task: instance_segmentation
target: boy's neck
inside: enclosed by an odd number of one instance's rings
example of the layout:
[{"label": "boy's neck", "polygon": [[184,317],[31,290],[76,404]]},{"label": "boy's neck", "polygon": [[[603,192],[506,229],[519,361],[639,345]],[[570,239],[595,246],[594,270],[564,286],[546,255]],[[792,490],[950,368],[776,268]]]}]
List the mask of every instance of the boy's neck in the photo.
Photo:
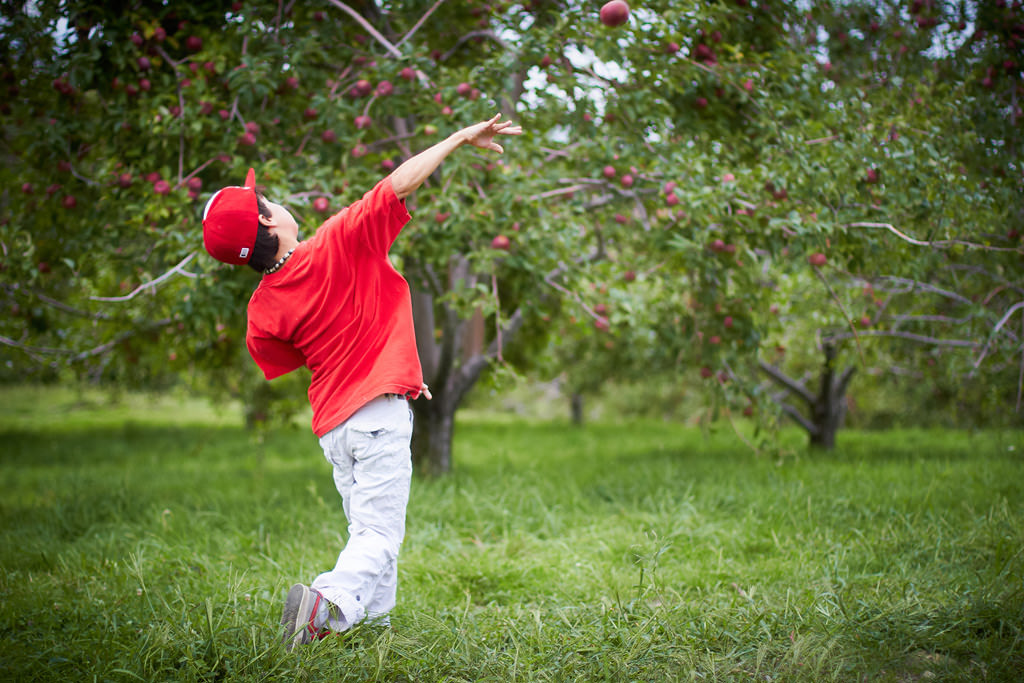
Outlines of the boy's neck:
[{"label": "boy's neck", "polygon": [[294,249],[300,243],[298,239],[290,236],[283,236],[279,235],[279,247],[274,259],[278,260],[285,256],[290,251]]}]

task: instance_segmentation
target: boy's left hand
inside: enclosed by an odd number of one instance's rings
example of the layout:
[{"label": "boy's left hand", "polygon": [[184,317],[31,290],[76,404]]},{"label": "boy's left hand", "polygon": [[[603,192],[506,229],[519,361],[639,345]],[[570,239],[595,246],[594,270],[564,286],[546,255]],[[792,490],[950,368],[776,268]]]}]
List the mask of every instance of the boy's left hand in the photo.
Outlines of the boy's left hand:
[{"label": "boy's left hand", "polygon": [[421,395],[426,397],[427,401],[432,399],[432,395],[426,383],[423,383],[421,387]]},{"label": "boy's left hand", "polygon": [[477,147],[503,153],[503,147],[494,141],[495,135],[521,135],[523,131],[521,126],[513,126],[510,121],[498,122],[502,115],[499,113],[489,120],[468,127],[462,130],[463,142]]}]

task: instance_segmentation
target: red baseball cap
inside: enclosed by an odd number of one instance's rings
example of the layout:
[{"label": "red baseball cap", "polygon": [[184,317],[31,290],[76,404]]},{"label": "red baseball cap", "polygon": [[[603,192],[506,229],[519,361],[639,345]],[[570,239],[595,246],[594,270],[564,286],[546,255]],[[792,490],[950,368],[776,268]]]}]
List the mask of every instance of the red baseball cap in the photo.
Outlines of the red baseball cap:
[{"label": "red baseball cap", "polygon": [[210,198],[205,207],[202,221],[204,246],[210,255],[220,261],[235,265],[246,264],[250,260],[257,235],[259,214],[258,203],[255,191],[255,171],[250,167],[243,187],[233,186],[222,188]]}]

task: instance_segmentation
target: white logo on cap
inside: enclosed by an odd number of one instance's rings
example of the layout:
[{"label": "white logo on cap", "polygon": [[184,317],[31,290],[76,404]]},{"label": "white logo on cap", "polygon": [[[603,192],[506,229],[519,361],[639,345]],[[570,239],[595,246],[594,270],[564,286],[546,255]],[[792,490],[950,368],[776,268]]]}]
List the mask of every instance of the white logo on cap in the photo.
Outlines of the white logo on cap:
[{"label": "white logo on cap", "polygon": [[243,247],[240,252],[239,257],[240,258],[245,258],[248,256],[249,252],[249,248],[247,247]]}]

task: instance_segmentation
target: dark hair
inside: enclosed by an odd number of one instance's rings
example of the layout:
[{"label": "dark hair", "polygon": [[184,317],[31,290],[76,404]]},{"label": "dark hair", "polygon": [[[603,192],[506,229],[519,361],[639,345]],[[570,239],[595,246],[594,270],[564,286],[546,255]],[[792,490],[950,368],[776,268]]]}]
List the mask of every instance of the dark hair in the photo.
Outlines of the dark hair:
[{"label": "dark hair", "polygon": [[[277,252],[279,248],[279,238],[269,232],[268,228],[259,222],[252,255],[247,265],[261,273],[275,265]],[[269,219],[273,215],[265,202],[265,198],[261,194],[257,193],[258,210],[260,215]]]}]

